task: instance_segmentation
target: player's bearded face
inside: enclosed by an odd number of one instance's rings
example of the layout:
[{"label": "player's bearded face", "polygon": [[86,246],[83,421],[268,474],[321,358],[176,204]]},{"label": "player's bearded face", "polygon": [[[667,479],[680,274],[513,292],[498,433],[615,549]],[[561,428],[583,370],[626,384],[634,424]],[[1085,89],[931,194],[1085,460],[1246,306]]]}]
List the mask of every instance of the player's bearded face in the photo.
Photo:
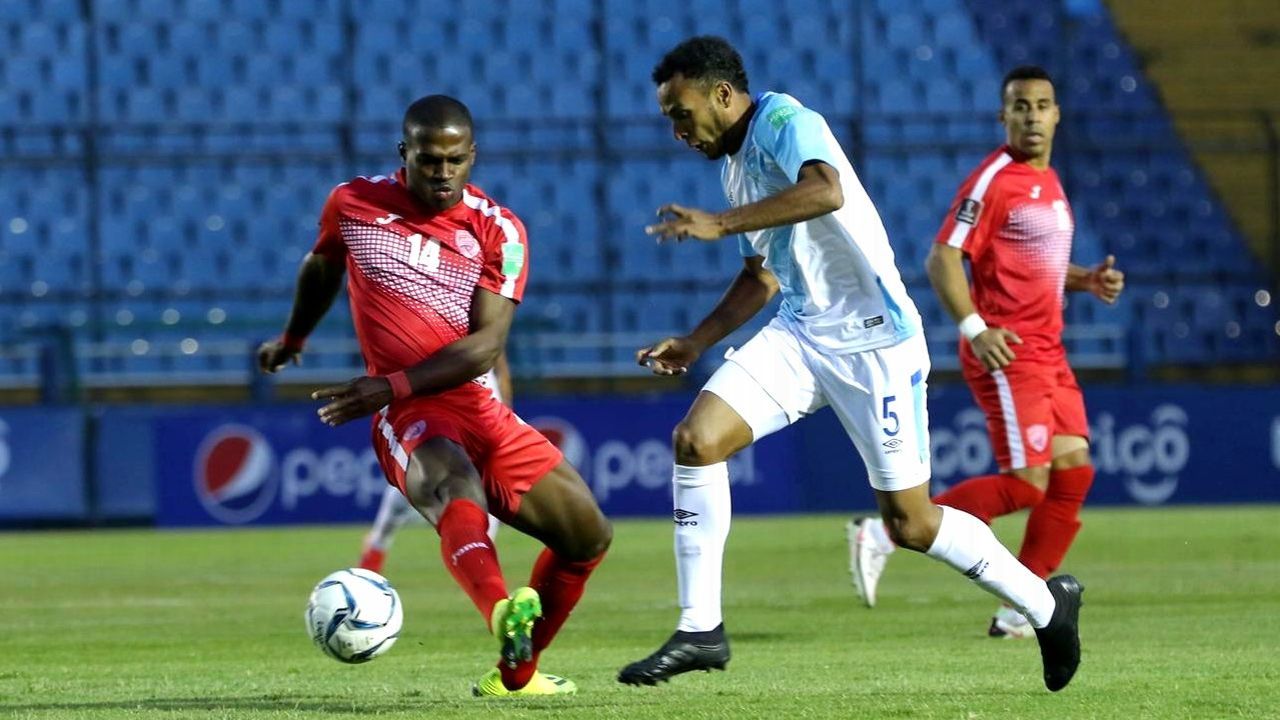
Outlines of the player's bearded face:
[{"label": "player's bearded face", "polygon": [[661,111],[671,120],[674,137],[713,161],[724,155],[722,139],[726,128],[732,123],[727,120],[727,108],[721,108],[717,102],[715,88],[708,88],[705,83],[689,80],[678,74],[659,86],[657,92]]},{"label": "player's bearded face", "polygon": [[1005,126],[1008,144],[1028,157],[1035,158],[1047,157],[1051,151],[1053,139],[1060,116],[1053,85],[1044,79],[1012,80],[1005,90],[1003,107],[1000,113],[1000,121]]},{"label": "player's bearded face", "polygon": [[406,171],[406,180],[410,190],[425,205],[435,210],[444,210],[458,203],[469,177],[475,158],[475,147],[471,130],[466,127],[447,126],[431,128],[417,127],[401,142],[400,152]]}]

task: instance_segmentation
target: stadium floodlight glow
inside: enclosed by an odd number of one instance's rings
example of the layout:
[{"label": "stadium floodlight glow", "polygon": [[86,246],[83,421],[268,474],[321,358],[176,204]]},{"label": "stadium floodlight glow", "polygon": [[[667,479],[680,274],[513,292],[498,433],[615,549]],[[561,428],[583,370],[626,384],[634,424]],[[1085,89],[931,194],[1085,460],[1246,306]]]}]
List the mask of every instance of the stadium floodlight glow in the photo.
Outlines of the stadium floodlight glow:
[{"label": "stadium floodlight glow", "polygon": [[1271,302],[1271,294],[1266,289],[1260,289],[1255,294],[1254,299],[1256,304],[1260,307],[1268,307]]}]

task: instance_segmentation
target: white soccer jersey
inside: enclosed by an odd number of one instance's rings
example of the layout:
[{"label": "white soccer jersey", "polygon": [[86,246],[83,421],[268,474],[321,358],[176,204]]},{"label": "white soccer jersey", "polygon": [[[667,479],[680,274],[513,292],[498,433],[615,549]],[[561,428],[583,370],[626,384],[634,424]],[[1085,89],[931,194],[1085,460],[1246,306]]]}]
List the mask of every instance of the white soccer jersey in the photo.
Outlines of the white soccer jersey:
[{"label": "white soccer jersey", "polygon": [[823,117],[786,94],[766,92],[756,97],[757,107],[742,147],[724,162],[721,181],[729,203],[734,207],[760,200],[796,184],[802,164],[815,160],[828,164],[839,172],[844,200],[841,210],[797,224],[744,233],[740,246],[743,256],[764,256],[764,266],[777,277],[783,298],[779,315],[793,331],[815,346],[830,351],[845,353],[892,346],[921,332],[920,316],[903,285],[880,217]]}]

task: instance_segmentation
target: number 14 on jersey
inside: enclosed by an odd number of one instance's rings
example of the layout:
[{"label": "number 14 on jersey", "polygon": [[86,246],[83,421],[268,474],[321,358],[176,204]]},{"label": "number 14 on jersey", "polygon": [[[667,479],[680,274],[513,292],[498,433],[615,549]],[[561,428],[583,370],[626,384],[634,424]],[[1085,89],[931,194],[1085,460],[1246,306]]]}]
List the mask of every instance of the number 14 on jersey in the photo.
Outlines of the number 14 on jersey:
[{"label": "number 14 on jersey", "polygon": [[433,272],[438,269],[440,262],[440,246],[438,241],[433,238],[426,239],[425,248],[422,234],[416,233],[407,238],[410,243],[410,251],[408,263],[411,266],[420,267],[428,272]]}]

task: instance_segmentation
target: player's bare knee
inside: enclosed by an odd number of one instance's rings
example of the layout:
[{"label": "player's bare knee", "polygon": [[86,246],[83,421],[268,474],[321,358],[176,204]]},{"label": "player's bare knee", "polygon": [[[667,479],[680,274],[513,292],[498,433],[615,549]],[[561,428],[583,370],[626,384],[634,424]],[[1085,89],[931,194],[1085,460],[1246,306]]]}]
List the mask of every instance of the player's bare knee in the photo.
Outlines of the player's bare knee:
[{"label": "player's bare knee", "polygon": [[897,546],[919,552],[926,552],[936,539],[939,523],[923,515],[919,516],[914,515],[885,518],[885,525],[890,537]]},{"label": "player's bare knee", "polygon": [[1050,474],[1050,468],[1047,466],[1040,466],[1009,471],[1008,475],[1012,476],[1037,488],[1042,492],[1046,490],[1049,484]]},{"label": "player's bare knee", "polygon": [[676,462],[681,465],[700,466],[721,462],[727,459],[729,453],[725,451],[722,440],[715,431],[687,420],[683,420],[674,428],[672,440]]},{"label": "player's bare knee", "polygon": [[598,518],[585,522],[577,522],[570,532],[552,542],[548,542],[548,546],[559,556],[572,562],[585,562],[600,556],[610,548],[613,536],[611,524],[601,514]]}]

